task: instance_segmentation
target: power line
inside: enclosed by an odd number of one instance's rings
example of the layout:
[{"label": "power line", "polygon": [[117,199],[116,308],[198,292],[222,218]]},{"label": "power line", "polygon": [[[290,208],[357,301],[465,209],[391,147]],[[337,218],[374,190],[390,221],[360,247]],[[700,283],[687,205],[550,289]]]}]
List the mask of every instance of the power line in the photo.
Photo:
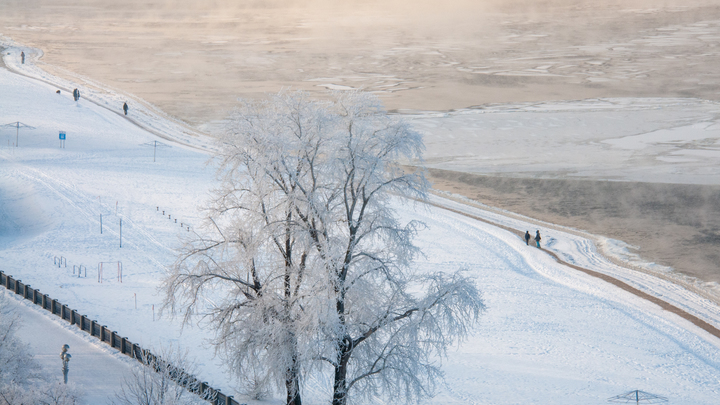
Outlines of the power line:
[{"label": "power line", "polygon": [[157,161],[156,160],[156,151],[157,147],[172,147],[159,141],[154,141],[146,143],[140,145],[143,146],[153,146],[154,151],[153,158],[153,162]]},{"label": "power line", "polygon": [[29,129],[36,129],[35,127],[22,123],[18,121],[19,122],[14,122],[2,125],[2,127],[16,128],[16,141],[15,146],[18,147],[19,134],[19,130],[21,127]]}]

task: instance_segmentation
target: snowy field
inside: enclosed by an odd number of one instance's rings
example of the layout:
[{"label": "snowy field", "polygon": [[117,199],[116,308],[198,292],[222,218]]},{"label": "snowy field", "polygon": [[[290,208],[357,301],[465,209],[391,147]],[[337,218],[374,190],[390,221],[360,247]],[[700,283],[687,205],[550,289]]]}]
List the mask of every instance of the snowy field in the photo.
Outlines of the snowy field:
[{"label": "snowy field", "polygon": [[[200,215],[197,210],[213,186],[213,169],[208,164],[207,139],[141,106],[131,110],[129,120],[121,114],[117,102],[124,97],[109,91],[88,94],[76,104],[67,90],[74,85],[18,64],[19,48],[9,48],[3,55],[5,64],[41,78],[52,85],[0,70],[0,124],[19,121],[36,129],[0,129],[0,261],[3,270],[149,349],[174,344],[190,348],[199,366],[199,377],[226,393],[235,392],[234,383],[204,341],[213,331],[181,327],[178,321],[158,316],[161,298],[156,289],[167,265],[172,263],[181,237],[191,232]],[[442,362],[447,377],[437,397],[426,401],[432,404],[601,404],[614,395],[637,389],[665,396],[674,404],[716,404],[720,391],[720,341],[679,317],[629,293],[560,264],[544,252],[528,246],[514,234],[463,215],[436,207],[398,202],[395,207],[403,220],[421,219],[427,226],[416,241],[425,254],[417,262],[417,272],[466,268],[477,280],[488,308],[474,336],[451,351]],[[600,256],[591,240],[550,226],[541,228],[547,247],[565,260],[620,279],[652,295],[658,296],[720,328],[720,307],[665,280],[621,267]],[[433,197],[433,202],[519,230],[538,228],[531,220]],[[304,386],[304,400],[309,404],[327,403],[329,380],[311,380]],[[98,392],[97,384],[108,390],[107,382],[78,375],[75,382],[90,393]],[[460,125],[455,121],[428,115],[424,126]],[[648,102],[625,100],[629,111]],[[66,148],[60,148],[59,131],[67,132]],[[158,148],[153,162],[153,141],[170,146]],[[117,275],[118,262],[122,267],[122,283]],[[105,372],[100,362],[94,365],[98,373]],[[247,403],[280,403],[279,399]],[[86,403],[101,403],[96,395]],[[66,261],[68,267],[55,265],[58,260]],[[681,166],[678,170],[691,172],[692,167]],[[561,113],[555,115],[561,124],[565,116]],[[72,274],[82,265],[83,275]],[[559,156],[557,161],[569,161],[568,156]],[[711,114],[699,107],[697,114]],[[44,345],[34,337],[36,348]],[[376,403],[394,403],[390,398]],[[240,392],[234,398],[244,400]]]}]

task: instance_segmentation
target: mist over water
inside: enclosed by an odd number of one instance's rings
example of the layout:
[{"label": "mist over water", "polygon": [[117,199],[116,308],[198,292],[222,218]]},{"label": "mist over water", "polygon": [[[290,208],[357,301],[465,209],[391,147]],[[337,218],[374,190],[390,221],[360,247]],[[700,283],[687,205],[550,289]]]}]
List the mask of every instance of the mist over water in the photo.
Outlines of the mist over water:
[{"label": "mist over water", "polygon": [[593,97],[641,96],[676,96],[720,99],[720,72],[714,68],[720,61],[720,4],[711,0],[625,1],[532,0],[464,1],[421,0],[417,1],[254,1],[130,0],[121,2],[102,0],[4,0],[0,6],[0,32],[22,43],[45,50],[42,62],[75,72],[136,95],[193,124],[223,118],[238,97],[255,97],[284,88],[303,89],[320,93],[329,88],[360,88],[380,94],[388,108],[446,110],[498,102],[583,99]]}]

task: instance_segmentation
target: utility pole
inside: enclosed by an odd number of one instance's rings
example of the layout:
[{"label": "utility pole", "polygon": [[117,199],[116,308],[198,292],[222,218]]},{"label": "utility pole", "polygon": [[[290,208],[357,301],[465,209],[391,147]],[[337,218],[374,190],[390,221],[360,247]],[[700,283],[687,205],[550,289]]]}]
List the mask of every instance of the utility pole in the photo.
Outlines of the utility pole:
[{"label": "utility pole", "polygon": [[143,146],[152,146],[153,148],[153,162],[156,162],[156,151],[158,147],[171,147],[171,146],[158,141],[154,141],[146,143],[140,145]]},{"label": "utility pole", "polygon": [[18,121],[2,125],[2,127],[16,128],[16,140],[15,147],[18,147],[19,137],[19,128],[22,127],[30,129],[34,129],[36,128],[20,122]]}]

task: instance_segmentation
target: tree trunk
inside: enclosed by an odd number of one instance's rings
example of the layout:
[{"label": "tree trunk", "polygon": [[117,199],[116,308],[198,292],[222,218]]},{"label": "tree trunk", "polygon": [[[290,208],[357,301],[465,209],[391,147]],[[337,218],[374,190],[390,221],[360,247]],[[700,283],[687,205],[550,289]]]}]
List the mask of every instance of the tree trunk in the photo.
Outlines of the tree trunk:
[{"label": "tree trunk", "polygon": [[287,394],[286,405],[302,405],[301,396],[299,390],[297,371],[296,367],[294,365],[290,375],[286,380],[286,388]]},{"label": "tree trunk", "polygon": [[350,357],[352,349],[351,346],[351,339],[346,336],[340,344],[339,352],[340,352],[338,364],[335,368],[334,379],[334,387],[332,405],[345,405],[347,401],[347,389],[348,391],[346,376],[347,378],[347,367]]},{"label": "tree trunk", "polygon": [[285,384],[287,396],[286,401],[286,405],[301,405],[301,396],[299,386],[299,372],[297,358],[297,340],[295,334],[291,333],[290,337],[291,341],[291,347],[293,351],[290,368],[287,371]]}]

